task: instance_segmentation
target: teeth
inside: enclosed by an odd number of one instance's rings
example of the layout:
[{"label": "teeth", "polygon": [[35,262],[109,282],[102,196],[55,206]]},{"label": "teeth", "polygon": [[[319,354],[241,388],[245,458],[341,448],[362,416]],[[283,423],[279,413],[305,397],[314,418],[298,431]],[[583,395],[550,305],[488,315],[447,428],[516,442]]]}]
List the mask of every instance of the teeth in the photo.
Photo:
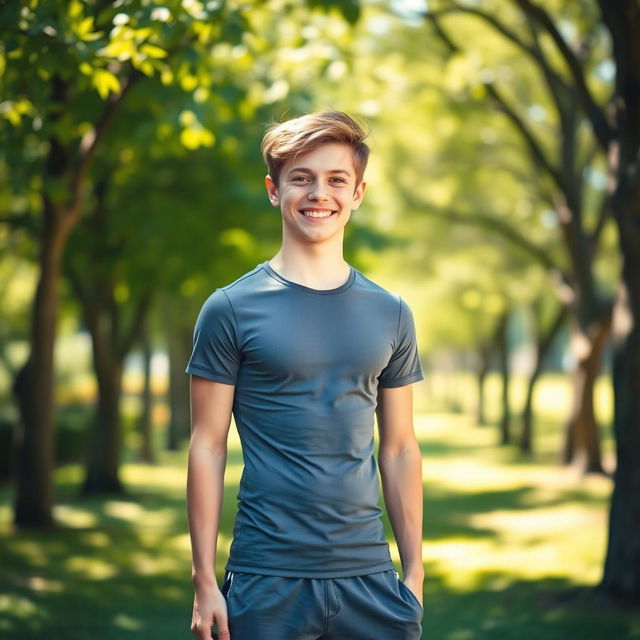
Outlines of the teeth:
[{"label": "teeth", "polygon": [[302,212],[305,216],[312,217],[327,217],[331,215],[333,211],[329,211],[331,210],[319,212],[321,211],[311,211],[303,210]]}]

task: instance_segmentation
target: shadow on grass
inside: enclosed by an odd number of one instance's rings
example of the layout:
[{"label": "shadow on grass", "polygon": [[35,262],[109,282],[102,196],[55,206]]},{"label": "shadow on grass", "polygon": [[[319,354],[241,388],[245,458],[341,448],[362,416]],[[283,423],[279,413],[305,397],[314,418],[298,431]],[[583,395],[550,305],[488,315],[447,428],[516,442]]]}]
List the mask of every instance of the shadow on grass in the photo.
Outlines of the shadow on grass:
[{"label": "shadow on grass", "polygon": [[450,590],[438,575],[429,575],[426,582],[425,605],[425,618],[423,622],[423,638],[443,640],[574,640],[622,640],[640,637],[640,614],[630,613],[610,603],[591,586],[574,584],[562,578],[552,577],[537,580],[507,579],[502,573],[484,572],[479,574],[477,586],[463,593]]},{"label": "shadow on grass", "polygon": [[[193,637],[189,629],[193,599],[185,499],[186,451],[163,453],[161,465],[146,470],[140,465],[125,465],[137,473],[126,495],[84,499],[78,496],[80,469],[59,473],[56,482],[57,509],[63,523],[75,525],[46,532],[7,532],[11,487],[0,487],[0,638],[16,640],[126,640],[130,638],[177,639]],[[508,573],[477,570],[470,586],[455,589],[445,568],[426,569],[424,638],[435,640],[618,640],[640,638],[640,613],[623,611],[603,600],[591,587],[557,576],[529,579],[518,576],[518,566]],[[500,540],[500,531],[470,525],[473,515],[499,510],[520,511],[577,501],[602,500],[578,488],[566,488],[545,498],[533,484],[471,492],[444,482],[430,481],[425,488],[426,542],[452,538]],[[237,482],[229,482],[225,489],[218,561],[218,578],[221,582],[236,506]],[[422,447],[427,458],[447,459],[448,455],[483,456],[495,463],[489,448],[430,441]],[[229,466],[242,465],[242,455],[238,449],[229,449]],[[385,517],[386,534],[391,539],[390,525]]]},{"label": "shadow on grass", "polygon": [[[15,640],[118,640],[130,638],[179,639],[192,637],[189,629],[192,601],[192,593],[186,556],[162,544],[162,535],[151,539],[127,529],[111,530],[107,544],[102,538],[103,528],[89,531],[59,531],[47,537],[42,534],[21,534],[13,544],[3,544],[0,559],[4,567],[1,588],[3,601],[12,605],[3,608],[0,626],[0,637]],[[479,576],[477,586],[464,592],[451,590],[440,575],[429,575],[426,583],[424,629],[423,637],[435,640],[487,640],[491,639],[546,640],[620,640],[640,637],[640,616],[622,616],[621,611],[601,600],[591,589],[557,578],[530,581],[508,580],[500,573],[484,573]],[[35,545],[40,554],[23,552],[27,545]],[[158,563],[155,571],[151,558]],[[89,577],[91,565],[95,573]]]}]

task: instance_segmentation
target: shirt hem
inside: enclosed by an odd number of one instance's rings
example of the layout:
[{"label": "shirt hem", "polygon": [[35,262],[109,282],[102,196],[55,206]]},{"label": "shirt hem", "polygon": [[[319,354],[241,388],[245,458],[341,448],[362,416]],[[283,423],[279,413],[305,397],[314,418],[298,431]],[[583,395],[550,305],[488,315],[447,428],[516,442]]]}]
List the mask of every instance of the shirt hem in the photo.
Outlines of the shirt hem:
[{"label": "shirt hem", "polygon": [[224,383],[234,385],[236,380],[226,375],[213,372],[206,368],[195,364],[189,364],[184,372],[206,378],[210,380]]},{"label": "shirt hem", "polygon": [[266,575],[282,577],[307,578],[336,578],[360,576],[395,569],[393,563],[390,559],[381,563],[376,563],[372,565],[342,569],[308,571],[297,569],[267,567],[243,563],[236,562],[229,560],[225,567],[225,571],[232,571],[262,575]]},{"label": "shirt hem", "polygon": [[411,383],[420,381],[424,379],[424,376],[422,372],[417,372],[394,380],[380,381],[378,385],[379,388],[392,388],[397,387],[404,386]]}]

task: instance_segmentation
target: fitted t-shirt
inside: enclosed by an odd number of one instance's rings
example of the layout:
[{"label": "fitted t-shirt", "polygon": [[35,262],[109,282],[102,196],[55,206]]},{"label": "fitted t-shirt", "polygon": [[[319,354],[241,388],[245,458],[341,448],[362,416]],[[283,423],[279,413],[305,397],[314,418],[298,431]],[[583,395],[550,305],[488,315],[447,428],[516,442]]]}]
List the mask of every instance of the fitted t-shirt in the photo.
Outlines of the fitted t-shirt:
[{"label": "fitted t-shirt", "polygon": [[365,277],[351,265],[348,280],[336,288],[320,290],[284,279],[266,260],[228,285],[216,289],[204,303],[195,323],[192,352],[185,372],[234,386],[233,414],[241,443],[244,465],[237,498],[238,506],[226,570],[290,577],[344,577],[367,574],[394,568],[383,528],[379,503],[379,477],[374,452],[374,420],[378,388],[403,386],[424,379],[418,353],[412,312],[404,300]]}]

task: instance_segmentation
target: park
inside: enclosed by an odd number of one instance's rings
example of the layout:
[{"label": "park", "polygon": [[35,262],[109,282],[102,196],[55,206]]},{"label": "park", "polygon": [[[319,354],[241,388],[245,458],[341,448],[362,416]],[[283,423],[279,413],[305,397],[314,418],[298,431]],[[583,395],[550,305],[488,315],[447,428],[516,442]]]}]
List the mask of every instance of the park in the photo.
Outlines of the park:
[{"label": "park", "polygon": [[[407,301],[413,311],[424,380],[414,384],[414,428],[422,456],[424,601],[423,638],[458,640],[493,638],[617,640],[640,638],[640,222],[640,8],[635,0],[480,0],[276,0],[237,2],[194,0],[25,0],[0,7],[0,504],[0,639],[188,638],[193,592],[185,492],[190,431],[189,377],[186,373],[197,313],[208,296],[278,251],[282,221],[266,197],[260,141],[267,125],[304,113],[334,108],[352,114],[368,130],[367,196],[344,230],[344,259],[357,270]],[[244,454],[234,425],[230,431],[216,574],[220,583],[231,543]],[[387,513],[382,516],[393,562],[401,565]]]}]

